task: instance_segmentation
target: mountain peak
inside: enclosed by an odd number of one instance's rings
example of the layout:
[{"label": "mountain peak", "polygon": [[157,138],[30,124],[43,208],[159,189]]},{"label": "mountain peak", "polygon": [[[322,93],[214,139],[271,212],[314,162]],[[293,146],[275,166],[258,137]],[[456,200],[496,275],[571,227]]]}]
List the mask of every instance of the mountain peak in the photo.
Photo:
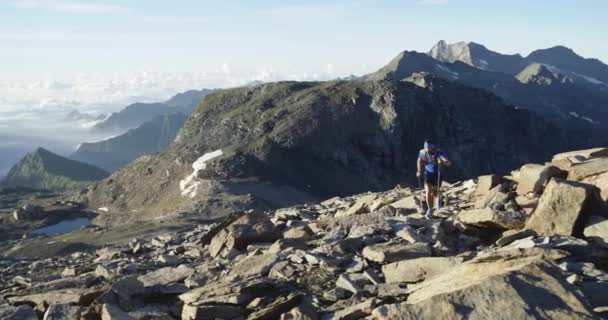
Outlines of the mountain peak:
[{"label": "mountain peak", "polygon": [[572,79],[555,71],[556,70],[545,65],[540,63],[532,63],[529,65],[519,73],[515,76],[519,81],[523,83],[534,83],[540,85],[549,85],[557,83],[571,83]]},{"label": "mountain peak", "polygon": [[28,187],[36,189],[63,190],[75,189],[83,187],[91,182],[102,179],[108,176],[108,173],[94,166],[69,159],[54,153],[42,147],[38,147],[24,157],[14,165],[8,173],[2,184],[6,186],[13,186]]}]

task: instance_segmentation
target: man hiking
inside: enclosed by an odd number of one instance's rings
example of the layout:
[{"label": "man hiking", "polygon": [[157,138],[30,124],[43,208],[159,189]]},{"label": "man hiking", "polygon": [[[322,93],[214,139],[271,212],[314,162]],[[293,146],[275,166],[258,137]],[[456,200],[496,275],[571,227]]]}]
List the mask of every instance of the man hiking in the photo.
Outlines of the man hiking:
[{"label": "man hiking", "polygon": [[426,218],[431,218],[433,214],[433,209],[435,201],[435,198],[438,194],[438,189],[441,185],[440,166],[443,165],[449,166],[451,163],[443,152],[434,145],[428,138],[424,143],[424,148],[419,151],[417,162],[417,178],[420,179],[422,175],[424,179],[425,192],[427,207]]}]

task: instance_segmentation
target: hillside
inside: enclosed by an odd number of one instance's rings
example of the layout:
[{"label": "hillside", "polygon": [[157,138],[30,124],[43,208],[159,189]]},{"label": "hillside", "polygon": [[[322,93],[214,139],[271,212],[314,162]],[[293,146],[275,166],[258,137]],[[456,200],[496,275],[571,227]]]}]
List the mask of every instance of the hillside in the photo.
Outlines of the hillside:
[{"label": "hillside", "polygon": [[116,170],[131,161],[145,154],[155,153],[163,150],[172,143],[176,136],[178,131],[186,120],[187,116],[180,113],[172,113],[159,115],[136,128],[132,129],[121,135],[102,141],[90,143],[83,143],[71,157],[76,160],[92,164],[111,172]]},{"label": "hillside", "polygon": [[[94,246],[95,241],[115,232],[112,228],[96,227],[49,238],[19,240],[4,253],[8,256],[0,270],[0,287],[10,290],[0,308],[0,316],[19,314],[25,319],[36,319],[34,308],[48,319],[53,315],[76,315],[86,319],[365,319],[384,320],[407,319],[561,319],[578,320],[607,319],[608,270],[606,256],[608,241],[608,148],[598,148],[560,154],[540,160],[546,165],[530,163],[514,170],[512,176],[490,175],[442,185],[443,205],[431,218],[423,218],[419,189],[399,188],[329,199],[325,201],[266,211],[239,211],[213,223],[189,223],[167,232]],[[139,223],[127,235],[142,227]],[[51,250],[58,253],[48,260]]]},{"label": "hillside", "polygon": [[15,187],[25,187],[37,189],[60,190],[72,190],[82,188],[95,181],[100,180],[108,176],[107,172],[94,166],[65,158],[51,152],[43,148],[39,148],[28,154],[12,167],[2,182],[2,186]]},{"label": "hillside", "polygon": [[423,87],[407,82],[377,81],[353,81],[310,83],[290,82],[270,83],[251,88],[231,89],[209,95],[185,123],[174,144],[162,154],[140,158],[116,172],[108,179],[93,186],[86,198],[92,208],[106,207],[110,210],[97,219],[109,223],[124,220],[150,219],[157,216],[180,212],[217,215],[239,209],[255,207],[272,208],[306,200],[389,188],[399,183],[413,181],[416,155],[424,138],[428,136],[439,142],[456,164],[448,174],[451,180],[487,172],[506,172],[512,167],[541,158],[578,143],[561,134],[555,127],[530,112],[505,105],[502,100],[490,93],[427,76]]}]

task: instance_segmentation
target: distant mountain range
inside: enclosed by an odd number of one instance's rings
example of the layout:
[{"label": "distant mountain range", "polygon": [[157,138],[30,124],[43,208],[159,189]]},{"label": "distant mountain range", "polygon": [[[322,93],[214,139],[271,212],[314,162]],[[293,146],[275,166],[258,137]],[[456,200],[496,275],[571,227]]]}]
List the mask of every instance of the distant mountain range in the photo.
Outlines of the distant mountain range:
[{"label": "distant mountain range", "polygon": [[[608,108],[608,85],[600,80],[608,76],[607,66],[596,60],[582,58],[570,50],[566,50],[561,47],[535,51],[526,58],[516,55],[504,55],[489,50],[479,44],[462,42],[448,45],[441,41],[427,53],[404,51],[377,72],[367,75],[364,79],[373,80],[389,79],[394,80],[403,80],[408,78],[414,73],[424,72],[449,81],[459,82],[469,86],[490,91],[514,106],[534,111],[570,130],[575,134],[581,134],[580,139],[587,139],[608,131]],[[595,72],[586,74],[589,64],[595,65],[600,64]]]},{"label": "distant mountain range", "polygon": [[83,143],[71,157],[76,160],[92,164],[111,172],[144,154],[156,153],[166,148],[175,138],[179,130],[188,116],[181,113],[170,113],[158,115],[151,120],[144,123],[135,129],[131,129],[123,134],[103,141],[90,143]]},{"label": "distant mountain range", "polygon": [[176,95],[164,102],[158,103],[137,103],[129,105],[120,111],[112,114],[104,121],[98,123],[94,126],[93,130],[119,134],[103,141],[82,143],[71,157],[76,160],[86,162],[102,168],[111,172],[142,155],[159,152],[169,145],[175,138],[184,121],[201,102],[205,96],[218,90],[216,89],[204,89],[200,90],[190,90]]},{"label": "distant mountain range", "polygon": [[24,157],[13,166],[2,181],[0,185],[7,187],[26,187],[36,189],[56,190],[61,191],[79,189],[95,181],[103,179],[109,175],[106,171],[91,165],[65,158],[49,151],[43,148],[38,148]]},{"label": "distant mountain range", "polygon": [[151,120],[157,116],[169,113],[180,113],[187,116],[198,106],[203,98],[210,93],[215,91],[215,89],[204,89],[200,90],[191,90],[177,95],[164,102],[156,103],[135,103],[128,106],[118,112],[112,114],[105,120],[96,124],[93,129],[98,131],[115,132],[121,133],[131,129],[136,128],[146,122]]}]

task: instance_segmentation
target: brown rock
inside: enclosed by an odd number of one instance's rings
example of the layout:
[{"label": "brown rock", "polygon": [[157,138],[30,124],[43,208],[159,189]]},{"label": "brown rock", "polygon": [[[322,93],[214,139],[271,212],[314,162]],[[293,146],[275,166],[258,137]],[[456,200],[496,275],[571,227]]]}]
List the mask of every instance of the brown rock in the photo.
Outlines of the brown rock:
[{"label": "brown rock", "polygon": [[561,153],[553,156],[553,161],[573,157],[581,157],[586,159],[600,157],[608,157],[608,148],[594,148],[590,149],[574,151]]},{"label": "brown rock", "polygon": [[218,233],[211,241],[209,245],[209,251],[212,257],[216,257],[225,249],[229,251],[232,249],[245,250],[248,245],[255,242],[273,242],[280,237],[280,233],[276,232],[275,227],[265,213],[255,211],[251,211],[236,220]]},{"label": "brown rock", "polygon": [[340,211],[336,213],[335,217],[343,217],[360,214],[369,212],[369,208],[372,204],[376,198],[377,195],[371,194],[369,195],[365,195],[361,197],[348,209],[344,211]]},{"label": "brown rock", "polygon": [[501,183],[502,179],[503,178],[497,175],[485,175],[483,176],[479,176],[477,186],[475,190],[475,195],[478,196],[482,196],[486,195],[489,191]]},{"label": "brown rock", "polygon": [[484,209],[480,209],[468,210],[460,212],[457,217],[461,222],[466,224],[483,227],[488,227],[506,229],[519,229],[524,228],[527,216],[521,212],[496,211],[490,208],[486,208]]},{"label": "brown rock", "polygon": [[389,283],[410,282],[411,283],[420,281],[448,271],[456,265],[462,262],[464,258],[454,257],[425,257],[400,261],[382,266],[382,271],[385,277],[386,282]]},{"label": "brown rock", "polygon": [[410,294],[406,302],[381,306],[373,311],[372,316],[376,319],[404,320],[409,319],[484,319],[506,320],[519,319],[594,319],[592,311],[586,302],[580,299],[581,294],[566,281],[559,268],[549,263],[536,260],[519,259],[495,260],[485,262],[474,262],[461,264],[438,276],[408,288]]},{"label": "brown rock", "polygon": [[591,185],[572,181],[557,179],[553,179],[549,183],[539,202],[538,206],[526,224],[526,228],[534,230],[540,235],[563,235],[570,236],[583,230],[574,230],[579,217],[587,213],[593,214],[594,212],[602,207],[597,192],[597,188]]},{"label": "brown rock", "polygon": [[227,319],[236,319],[243,318],[245,314],[245,309],[239,306],[229,305],[185,305],[182,310],[181,320],[204,320]]},{"label": "brown rock", "polygon": [[365,247],[362,252],[363,257],[371,261],[382,263],[389,263],[402,260],[430,256],[431,254],[431,247],[425,243],[403,244],[383,243]]},{"label": "brown rock", "polygon": [[603,200],[603,201],[608,202],[608,172],[597,175],[588,177],[582,180],[582,182],[594,185],[600,190],[600,195]]},{"label": "brown rock", "polygon": [[572,165],[568,170],[568,176],[567,176],[569,180],[580,181],[586,178],[608,172],[608,157],[604,158],[598,158],[587,161],[577,164]]},{"label": "brown rock", "polygon": [[542,193],[545,186],[551,178],[556,177],[565,178],[565,173],[556,167],[536,164],[527,164],[522,166],[517,179],[518,185],[516,190],[517,194],[523,195],[532,192],[539,194]]},{"label": "brown rock", "polygon": [[279,259],[279,254],[275,252],[258,255],[249,256],[237,262],[230,273],[232,275],[249,276],[253,275],[262,276],[266,276],[270,270],[275,264]]}]

